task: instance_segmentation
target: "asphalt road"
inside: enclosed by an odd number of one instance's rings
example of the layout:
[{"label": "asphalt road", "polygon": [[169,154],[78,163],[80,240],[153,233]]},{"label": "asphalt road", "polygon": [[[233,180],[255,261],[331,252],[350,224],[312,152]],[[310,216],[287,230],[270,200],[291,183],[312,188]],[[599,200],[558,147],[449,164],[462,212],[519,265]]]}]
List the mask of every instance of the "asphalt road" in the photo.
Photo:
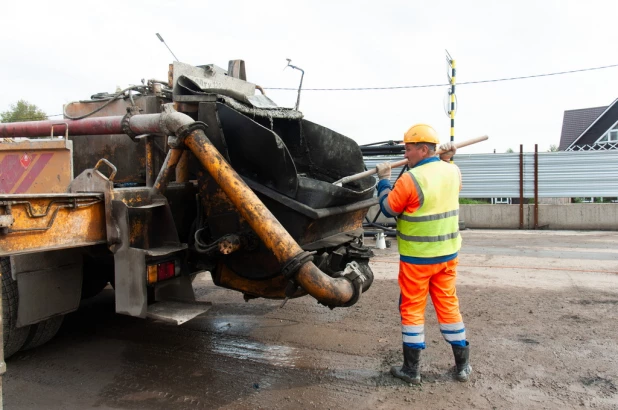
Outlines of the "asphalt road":
[{"label": "asphalt road", "polygon": [[471,346],[471,358],[474,371],[471,382],[465,385],[452,380],[452,359],[449,346],[441,339],[432,305],[428,303],[426,333],[428,348],[422,353],[423,386],[414,388],[388,375],[390,366],[401,362],[401,339],[397,306],[397,247],[377,251],[372,266],[377,277],[371,289],[352,308],[329,310],[308,297],[290,301],[280,310],[278,301],[253,300],[246,304],[239,293],[215,287],[206,275],[194,282],[199,299],[213,302],[210,311],[179,327],[115,314],[112,289],[82,304],[80,310],[67,316],[58,336],[40,348],[15,354],[7,363],[8,370],[3,379],[5,409],[314,409],[388,409],[408,407],[431,408],[539,408],[562,409],[588,407],[607,409],[618,409],[618,264],[618,232],[572,232],[464,231],[464,245],[460,258],[458,292]]}]

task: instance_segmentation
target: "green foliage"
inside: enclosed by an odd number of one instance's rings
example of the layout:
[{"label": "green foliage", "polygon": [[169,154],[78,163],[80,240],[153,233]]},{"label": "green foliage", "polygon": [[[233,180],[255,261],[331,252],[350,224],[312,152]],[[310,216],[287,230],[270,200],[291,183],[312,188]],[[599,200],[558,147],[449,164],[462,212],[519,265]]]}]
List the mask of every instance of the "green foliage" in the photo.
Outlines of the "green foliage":
[{"label": "green foliage", "polygon": [[459,198],[459,203],[462,204],[487,204],[489,203],[485,200],[481,199]]},{"label": "green foliage", "polygon": [[509,148],[504,152],[509,153],[514,153],[514,150],[511,148]]},{"label": "green foliage", "polygon": [[0,113],[0,122],[5,123],[27,121],[47,120],[47,115],[35,105],[31,104],[24,100],[20,100],[15,104],[11,105],[9,110]]},{"label": "green foliage", "polygon": [[547,152],[557,152],[559,151],[558,147],[559,146],[555,144],[551,144]]},{"label": "green foliage", "polygon": [[618,200],[618,198],[614,197],[593,197],[595,198],[587,197],[575,197],[577,198],[572,198],[572,202],[575,203],[616,203]]}]

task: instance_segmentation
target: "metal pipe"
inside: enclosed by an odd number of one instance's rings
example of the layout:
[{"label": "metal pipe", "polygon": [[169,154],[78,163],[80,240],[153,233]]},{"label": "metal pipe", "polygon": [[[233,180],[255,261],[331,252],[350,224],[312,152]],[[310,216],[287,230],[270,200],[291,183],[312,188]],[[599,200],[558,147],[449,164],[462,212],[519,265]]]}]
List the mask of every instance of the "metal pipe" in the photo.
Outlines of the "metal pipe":
[{"label": "metal pipe", "polygon": [[[272,251],[282,266],[291,259],[300,254],[303,250],[264,205],[238,174],[226,161],[201,130],[195,130],[185,138],[185,144],[215,180],[235,206],[241,215],[245,219],[268,248]],[[306,262],[299,270],[296,275],[296,279],[302,288],[323,304],[330,306],[340,306],[351,300],[354,295],[354,288],[352,283],[344,278],[332,278],[321,271],[311,262]]]},{"label": "metal pipe", "polygon": [[297,68],[302,72],[301,77],[298,92],[297,97],[297,101],[295,106],[295,110],[298,111],[299,109],[300,98],[302,87],[303,80],[304,76],[304,70]]},{"label": "metal pipe", "polygon": [[89,135],[112,134],[124,134],[121,123],[124,116],[113,116],[111,117],[104,117],[88,118],[80,120],[67,120],[62,123],[58,123],[58,121],[34,121],[26,122],[6,123],[0,124],[0,137],[5,138],[15,138],[19,137],[28,138],[45,136],[49,136],[53,125],[54,131],[59,135],[65,134],[68,128],[70,135]]},{"label": "metal pipe", "polygon": [[523,182],[524,177],[523,158],[523,144],[520,144],[519,170],[519,182],[520,198],[519,203],[520,201],[519,214],[519,229],[524,229],[524,186]]},{"label": "metal pipe", "polygon": [[182,153],[182,155],[176,167],[176,172],[175,176],[176,178],[176,182],[180,183],[184,183],[189,181],[189,163],[190,151],[186,150]]},{"label": "metal pipe", "polygon": [[534,167],[534,229],[538,229],[538,144],[535,144]]},{"label": "metal pipe", "polygon": [[[29,138],[43,136],[49,136],[52,126],[55,133],[61,135],[66,133],[68,127],[69,134],[73,136],[84,135],[99,135],[124,134],[122,123],[124,116],[86,118],[79,120],[67,120],[60,123],[56,121],[38,121],[7,123],[0,123],[0,138]],[[166,112],[159,114],[141,114],[130,117],[128,125],[130,130],[137,135],[147,134],[164,135],[173,135],[179,127],[194,121],[188,115],[176,112]]]},{"label": "metal pipe", "polygon": [[146,187],[153,187],[155,181],[154,168],[154,136],[148,134],[145,138],[145,144],[146,166]]},{"label": "metal pipe", "polygon": [[367,226],[368,227],[372,227],[382,229],[382,230],[391,232],[396,234],[397,230],[386,226],[384,224],[380,224],[372,222],[364,224],[363,223],[363,227]]},{"label": "metal pipe", "polygon": [[[456,63],[454,59],[450,55],[446,50],[447,55],[447,59],[451,68],[450,82],[451,86],[449,91],[450,97],[450,108],[449,112],[450,122],[450,142],[454,144],[455,128],[455,120],[456,106],[455,108],[456,100],[455,88],[456,80]],[[453,164],[454,160],[452,156],[450,162]]]},{"label": "metal pipe", "polygon": [[285,59],[288,61],[288,65],[285,67],[290,67],[297,70],[301,71],[301,77],[297,95],[297,100],[296,102],[295,109],[297,112],[299,108],[301,89],[302,91],[302,86],[304,75],[304,70],[296,66],[290,64],[291,60],[292,59]]},{"label": "metal pipe", "polygon": [[[286,298],[285,289],[288,281],[282,276],[278,276],[268,279],[257,281],[244,278],[240,276],[229,268],[223,263],[219,263],[215,269],[213,275],[213,280],[216,285],[223,287],[240,291],[246,294],[257,295],[261,297],[277,299],[282,299]],[[298,288],[291,297],[293,298],[306,295],[307,293],[304,289]]]},{"label": "metal pipe", "polygon": [[183,149],[174,148],[169,150],[167,154],[161,169],[154,184],[153,189],[153,193],[159,194],[163,194],[167,187],[171,175],[174,171],[183,153]]}]

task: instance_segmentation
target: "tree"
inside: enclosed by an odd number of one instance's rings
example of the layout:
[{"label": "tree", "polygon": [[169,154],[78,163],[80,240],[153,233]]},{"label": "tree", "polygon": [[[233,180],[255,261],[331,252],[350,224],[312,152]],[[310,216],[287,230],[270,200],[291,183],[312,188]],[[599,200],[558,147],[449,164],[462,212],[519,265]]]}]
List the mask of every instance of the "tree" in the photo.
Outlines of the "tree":
[{"label": "tree", "polygon": [[47,120],[47,115],[35,105],[31,104],[24,100],[20,100],[15,104],[10,105],[10,109],[0,113],[0,122],[5,123],[27,121]]},{"label": "tree", "polygon": [[551,145],[550,146],[548,152],[555,152],[559,151],[558,146],[559,145],[553,144]]},{"label": "tree", "polygon": [[506,153],[512,153],[515,151],[511,148],[508,148],[506,151]]}]

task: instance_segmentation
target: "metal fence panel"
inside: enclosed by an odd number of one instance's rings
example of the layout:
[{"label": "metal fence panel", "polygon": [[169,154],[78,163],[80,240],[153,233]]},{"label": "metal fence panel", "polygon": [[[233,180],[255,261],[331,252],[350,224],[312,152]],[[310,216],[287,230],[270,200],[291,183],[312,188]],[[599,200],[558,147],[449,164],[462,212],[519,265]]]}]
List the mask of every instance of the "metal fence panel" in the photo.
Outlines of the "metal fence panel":
[{"label": "metal fence panel", "polygon": [[548,152],[539,153],[539,196],[546,197],[618,197],[618,150],[613,151]]},{"label": "metal fence panel", "polygon": [[[538,152],[538,166],[539,178],[538,195],[545,198],[566,197],[618,197],[618,150],[612,151],[548,152]],[[503,154],[459,154],[454,158],[462,173],[463,187],[460,197],[469,198],[518,198],[520,194],[519,182],[520,178],[519,153]],[[526,152],[523,159],[524,183],[524,198],[534,198],[534,153]],[[384,156],[380,157],[365,157],[365,163],[368,169],[374,168],[379,163],[386,161],[393,162],[403,158],[400,156]],[[402,168],[397,168],[392,171],[391,183],[394,183]]]}]

